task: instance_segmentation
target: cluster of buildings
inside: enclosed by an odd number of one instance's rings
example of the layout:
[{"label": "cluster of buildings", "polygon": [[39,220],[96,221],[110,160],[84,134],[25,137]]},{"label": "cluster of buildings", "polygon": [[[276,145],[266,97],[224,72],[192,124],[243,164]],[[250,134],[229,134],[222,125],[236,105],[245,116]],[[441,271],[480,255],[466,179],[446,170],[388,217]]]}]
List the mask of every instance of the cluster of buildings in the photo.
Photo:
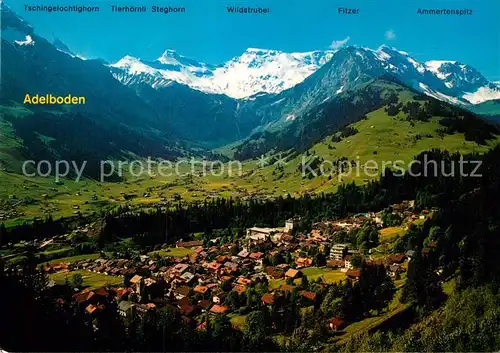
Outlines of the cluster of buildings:
[{"label": "cluster of buildings", "polygon": [[[253,283],[283,279],[279,287],[271,289],[260,298],[263,305],[272,305],[277,295],[284,291],[293,291],[296,287],[294,280],[301,277],[303,269],[317,265],[314,258],[308,255],[308,250],[313,246],[324,253],[326,247],[330,249],[325,266],[343,271],[349,279],[356,281],[361,274],[351,261],[354,256],[360,256],[356,249],[351,249],[348,244],[333,244],[331,238],[332,232],[359,228],[367,218],[381,225],[380,214],[365,214],[334,222],[321,222],[313,225],[313,230],[307,234],[293,234],[297,219],[286,220],[285,227],[275,228],[252,227],[247,229],[246,237],[234,243],[204,245],[201,241],[178,242],[176,246],[192,250],[189,256],[181,257],[160,257],[152,254],[141,256],[139,260],[121,259],[102,259],[78,261],[71,264],[56,264],[44,268],[48,272],[84,270],[123,278],[123,286],[116,288],[85,289],[73,294],[73,299],[87,311],[89,315],[98,315],[103,308],[104,298],[112,298],[117,300],[119,314],[127,321],[138,315],[144,315],[158,307],[170,306],[179,312],[185,321],[202,328],[204,313],[216,314],[233,312],[238,308],[231,308],[226,299],[231,291],[243,295]],[[408,259],[408,254],[393,254],[377,262],[385,265],[391,275],[396,277],[405,270],[402,264]],[[299,295],[313,303],[316,299],[316,293],[309,291],[301,291]],[[343,322],[331,322],[335,329],[343,326]],[[375,262],[368,258],[364,260]]]}]

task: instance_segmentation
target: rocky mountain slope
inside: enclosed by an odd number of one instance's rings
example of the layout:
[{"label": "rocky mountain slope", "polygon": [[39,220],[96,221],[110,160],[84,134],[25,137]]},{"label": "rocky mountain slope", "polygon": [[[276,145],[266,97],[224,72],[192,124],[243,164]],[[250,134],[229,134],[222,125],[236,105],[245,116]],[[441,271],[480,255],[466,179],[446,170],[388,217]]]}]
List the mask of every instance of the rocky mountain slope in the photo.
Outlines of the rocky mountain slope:
[{"label": "rocky mountain slope", "polygon": [[[2,36],[1,47],[2,51],[0,117],[3,132],[9,134],[8,139],[2,139],[0,148],[5,154],[16,155],[18,159],[60,159],[80,161],[84,160],[93,161],[104,160],[108,158],[121,158],[133,154],[145,156],[153,155],[168,158],[183,155],[185,151],[176,137],[171,134],[172,128],[146,103],[131,89],[118,82],[109,71],[108,67],[96,60],[83,60],[65,52],[34,32],[33,28],[2,3],[1,8],[1,15]],[[85,97],[86,105],[22,105],[26,94],[62,96],[72,95]],[[18,141],[20,145],[13,151],[3,143],[8,140]]]}]

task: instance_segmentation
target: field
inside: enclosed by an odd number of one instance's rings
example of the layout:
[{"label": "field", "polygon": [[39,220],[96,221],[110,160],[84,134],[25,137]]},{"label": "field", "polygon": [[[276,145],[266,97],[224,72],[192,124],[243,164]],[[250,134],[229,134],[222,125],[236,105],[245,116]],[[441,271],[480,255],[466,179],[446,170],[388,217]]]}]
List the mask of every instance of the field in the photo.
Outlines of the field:
[{"label": "field", "polygon": [[57,249],[54,249],[42,251],[39,253],[41,254],[49,256],[54,255],[58,255],[63,254],[71,250],[71,247],[67,246]]},{"label": "field", "polygon": [[286,284],[286,281],[283,279],[270,279],[269,282],[268,288],[271,289],[279,289],[282,285]]},{"label": "field", "polygon": [[405,230],[401,227],[389,227],[380,230],[380,240],[384,242],[387,241],[391,241],[398,236],[401,236],[405,234]]},{"label": "field", "polygon": [[190,249],[181,247],[179,248],[170,248],[152,252],[148,254],[150,255],[157,254],[162,257],[183,257],[188,256],[194,253],[194,251]]},{"label": "field", "polygon": [[442,288],[445,294],[450,295],[455,291],[456,282],[455,279],[452,278],[451,280],[442,283]]},{"label": "field", "polygon": [[49,278],[53,280],[58,284],[65,284],[66,279],[71,280],[72,275],[77,273],[81,274],[83,278],[83,282],[84,286],[89,286],[95,289],[105,286],[118,286],[123,284],[123,280],[119,277],[106,275],[92,272],[84,270],[79,270],[75,271],[54,273],[49,275]]},{"label": "field", "polygon": [[315,280],[322,277],[324,283],[331,284],[336,282],[343,281],[346,277],[345,273],[340,271],[327,268],[310,267],[301,270],[307,276],[309,280]]},{"label": "field", "polygon": [[50,265],[54,264],[65,263],[71,263],[83,260],[94,260],[99,258],[100,254],[96,253],[92,254],[86,254],[67,257],[55,259],[48,261]]},{"label": "field", "polygon": [[[316,280],[321,277],[324,283],[331,284],[336,282],[343,281],[346,277],[345,273],[340,271],[327,268],[309,267],[307,268],[301,269],[302,273],[306,275],[309,281],[312,280]],[[269,279],[269,289],[279,289],[282,285],[286,284],[286,279]],[[301,279],[299,278],[294,281],[297,286],[301,283]]]},{"label": "field", "polygon": [[246,315],[243,315],[229,314],[230,320],[232,324],[235,328],[239,328],[239,329],[243,328],[244,325],[246,320]]}]

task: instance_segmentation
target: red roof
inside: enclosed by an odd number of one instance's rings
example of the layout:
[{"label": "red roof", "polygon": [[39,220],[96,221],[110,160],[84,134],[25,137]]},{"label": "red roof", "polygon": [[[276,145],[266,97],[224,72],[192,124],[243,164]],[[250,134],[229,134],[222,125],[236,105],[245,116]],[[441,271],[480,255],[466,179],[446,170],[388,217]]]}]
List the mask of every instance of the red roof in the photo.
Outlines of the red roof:
[{"label": "red roof", "polygon": [[311,266],[313,262],[311,258],[302,258],[300,257],[296,259],[295,264],[296,262],[297,267],[307,267]]},{"label": "red roof", "polygon": [[239,294],[241,294],[246,292],[246,286],[242,285],[234,285],[233,290],[234,291],[238,293]]},{"label": "red roof", "polygon": [[215,313],[223,313],[227,311],[228,311],[228,307],[216,304],[210,309],[210,312]]},{"label": "red roof", "polygon": [[92,291],[85,291],[83,292],[77,293],[73,295],[73,299],[78,303],[80,304],[85,302],[89,300],[94,296],[94,292]]},{"label": "red roof", "polygon": [[316,293],[309,291],[305,291],[301,293],[302,296],[312,301],[314,301],[316,298]]},{"label": "red roof", "polygon": [[270,275],[275,271],[275,267],[273,266],[267,266],[265,269],[266,274]]},{"label": "red roof", "polygon": [[255,252],[257,253],[251,253],[250,252],[249,257],[253,259],[258,260],[263,256],[263,253],[259,252]]},{"label": "red roof", "polygon": [[98,295],[106,297],[108,296],[108,294],[107,290],[103,287],[100,288],[95,291],[96,296],[97,295]]},{"label": "red roof", "polygon": [[241,276],[237,279],[237,283],[241,284],[242,285],[247,285],[252,283],[252,281],[251,280],[246,278],[242,276]]},{"label": "red roof", "polygon": [[286,277],[289,277],[294,278],[299,275],[299,272],[301,271],[294,269],[290,268],[290,270],[289,268],[285,274]]},{"label": "red roof", "polygon": [[351,278],[356,278],[356,279],[360,277],[360,271],[358,270],[348,270],[346,273],[347,276]]},{"label": "red roof", "polygon": [[104,307],[103,305],[99,305],[95,306],[93,304],[89,304],[85,309],[88,314],[92,314],[96,312],[96,311],[100,311],[104,309]]},{"label": "red roof", "polygon": [[389,264],[395,263],[399,263],[403,262],[406,257],[404,254],[393,254],[391,255],[390,255],[386,258],[386,262]]},{"label": "red roof", "polygon": [[198,247],[203,246],[203,241],[188,241],[186,242],[177,242],[176,245],[178,247],[187,247],[185,248]]},{"label": "red roof", "polygon": [[199,324],[196,328],[196,330],[206,330],[207,328],[207,323],[205,320],[203,323]]},{"label": "red roof", "polygon": [[265,293],[262,297],[261,299],[264,304],[266,304],[270,305],[274,304],[274,295],[270,293]]},{"label": "red roof", "polygon": [[190,305],[190,300],[186,297],[184,297],[180,299],[174,302],[174,303],[180,307],[188,305]]},{"label": "red roof", "polygon": [[194,291],[201,294],[205,294],[208,290],[208,287],[200,285],[197,285],[194,289]]},{"label": "red roof", "polygon": [[343,267],[345,264],[344,260],[328,260],[327,262],[327,266],[330,267]]},{"label": "red roof", "polygon": [[185,305],[180,307],[180,311],[182,315],[188,316],[195,311],[196,308],[194,306],[190,305]]},{"label": "red roof", "polygon": [[200,300],[197,305],[201,308],[205,310],[208,310],[212,304],[211,301],[207,300]]},{"label": "red roof", "polygon": [[174,291],[179,294],[186,296],[188,295],[191,289],[187,286],[182,286],[175,288]]},{"label": "red roof", "polygon": [[339,329],[345,326],[345,321],[337,317],[335,317],[331,319],[329,323],[331,328],[334,329]]},{"label": "red roof", "polygon": [[295,286],[286,284],[284,284],[280,286],[279,290],[284,291],[286,291],[293,292],[295,288]]},{"label": "red roof", "polygon": [[91,304],[89,304],[86,308],[85,310],[90,314],[94,313],[97,309],[97,307]]},{"label": "red roof", "polygon": [[231,257],[224,255],[219,255],[218,257],[217,255],[216,261],[219,263],[223,263],[227,261],[230,261],[231,259]]},{"label": "red roof", "polygon": [[219,269],[222,265],[222,264],[215,262],[211,262],[206,264],[207,268],[214,270],[215,270]]}]

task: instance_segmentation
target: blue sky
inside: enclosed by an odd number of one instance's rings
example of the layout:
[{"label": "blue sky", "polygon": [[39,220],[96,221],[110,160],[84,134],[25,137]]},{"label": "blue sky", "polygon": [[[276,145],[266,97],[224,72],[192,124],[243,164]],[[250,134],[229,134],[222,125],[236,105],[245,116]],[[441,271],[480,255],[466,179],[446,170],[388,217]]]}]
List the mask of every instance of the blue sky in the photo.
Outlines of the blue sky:
[{"label": "blue sky", "polygon": [[[58,37],[74,51],[86,57],[100,57],[113,62],[126,55],[149,59],[158,58],[165,49],[174,49],[180,54],[208,63],[217,64],[239,55],[248,47],[275,49],[291,52],[328,49],[333,41],[345,41],[347,45],[357,45],[373,48],[386,44],[408,52],[418,60],[456,60],[473,66],[491,80],[500,80],[500,0],[378,0],[254,0],[250,1],[236,0],[231,1],[221,0],[145,0],[135,1],[89,0],[74,2],[70,0],[36,0],[37,4],[73,4],[99,5],[102,12],[93,14],[43,13],[24,12],[24,2],[16,0],[5,0],[8,6],[33,24],[38,33],[50,39]],[[111,13],[110,4],[121,5],[165,5],[186,7],[186,13],[178,15]],[[417,8],[473,8],[473,16],[425,16],[416,14]],[[225,10],[226,5],[255,6],[270,7],[271,13],[265,16],[228,14]],[[358,16],[338,15],[337,8],[342,6],[361,8]]]}]

